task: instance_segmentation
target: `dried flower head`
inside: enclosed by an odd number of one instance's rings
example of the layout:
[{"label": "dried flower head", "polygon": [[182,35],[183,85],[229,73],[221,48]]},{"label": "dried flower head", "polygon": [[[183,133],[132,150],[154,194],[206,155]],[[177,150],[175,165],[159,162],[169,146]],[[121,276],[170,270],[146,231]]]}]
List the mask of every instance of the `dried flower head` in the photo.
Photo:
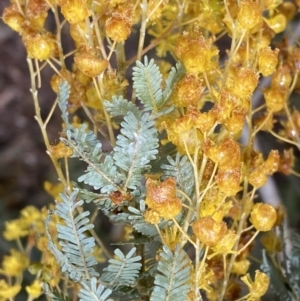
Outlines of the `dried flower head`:
[{"label": "dried flower head", "polygon": [[131,32],[131,19],[126,16],[127,15],[115,13],[106,21],[105,26],[105,30],[108,37],[117,42],[122,42],[126,40],[129,36]]},{"label": "dried flower head", "polygon": [[254,1],[250,0],[243,0],[240,5],[237,16],[237,19],[242,28],[248,30],[252,29],[257,26],[261,24],[262,24],[262,12],[259,4]]},{"label": "dried flower head", "polygon": [[176,195],[176,182],[174,178],[168,178],[162,182],[157,181],[149,178],[146,183],[146,201],[145,201],[149,208],[155,211],[162,217],[166,219],[171,219],[178,215],[182,208],[182,204],[180,199]]},{"label": "dried flower head", "polygon": [[216,222],[211,216],[208,216],[201,218],[195,222],[192,226],[193,231],[195,235],[201,242],[207,246],[212,247],[216,246],[218,243],[223,237],[226,234],[227,228],[226,224],[223,222]]},{"label": "dried flower head", "polygon": [[15,31],[19,33],[23,32],[22,31],[22,27],[25,20],[24,16],[20,13],[18,8],[16,4],[11,4],[11,5],[5,8],[3,12],[2,18],[4,22],[5,23]]},{"label": "dried flower head", "polygon": [[57,47],[55,39],[53,35],[49,33],[45,33],[41,34],[37,33],[34,33],[26,35],[23,38],[24,44],[27,50],[28,54],[29,57],[40,60],[46,60],[50,58],[52,56],[56,56],[57,54]]},{"label": "dried flower head", "polygon": [[272,206],[268,204],[258,203],[253,206],[250,217],[250,221],[253,225],[257,231],[263,231],[263,232],[271,230],[275,223],[277,219],[277,215],[276,211],[273,206]]},{"label": "dried flower head", "polygon": [[67,21],[71,24],[75,24],[85,20],[87,18],[91,15],[91,11],[89,11],[86,1],[87,0],[68,0],[64,1],[60,1],[61,9],[61,11]]},{"label": "dried flower head", "polygon": [[85,52],[78,53],[74,58],[75,63],[80,71],[84,73],[86,75],[92,78],[93,78],[101,74],[108,66],[108,61],[104,59],[99,58],[93,51],[83,51]]},{"label": "dried flower head", "polygon": [[270,281],[267,275],[264,273],[257,270],[255,273],[255,278],[253,282],[249,274],[245,275],[246,276],[241,277],[241,280],[247,285],[249,290],[249,294],[247,299],[248,301],[252,301],[257,300],[265,294],[269,286]]},{"label": "dried flower head", "polygon": [[270,75],[275,72],[277,64],[278,64],[278,57],[279,49],[271,50],[271,48],[270,47],[266,47],[262,49],[261,49],[258,55],[258,64],[259,70],[262,74],[265,77]]},{"label": "dried flower head", "polygon": [[204,89],[202,85],[202,81],[198,76],[190,74],[188,74],[176,84],[174,90],[172,97],[174,103],[176,107],[180,108],[183,107],[188,107],[189,105],[196,106],[198,101],[200,98]]}]

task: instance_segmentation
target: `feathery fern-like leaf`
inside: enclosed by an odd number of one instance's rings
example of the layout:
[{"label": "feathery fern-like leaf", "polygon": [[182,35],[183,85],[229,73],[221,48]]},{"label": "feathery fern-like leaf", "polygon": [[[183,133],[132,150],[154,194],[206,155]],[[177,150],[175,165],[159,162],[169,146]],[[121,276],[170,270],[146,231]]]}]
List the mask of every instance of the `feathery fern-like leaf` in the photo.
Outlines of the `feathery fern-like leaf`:
[{"label": "feathery fern-like leaf", "polygon": [[141,115],[141,112],[137,106],[133,103],[123,98],[123,96],[113,96],[111,101],[104,101],[104,105],[106,109],[110,114],[110,116],[114,117],[121,116],[125,116],[130,112],[135,115],[136,119],[140,119]]},{"label": "feathery fern-like leaf", "polygon": [[269,256],[267,255],[265,250],[263,250],[262,257],[263,262],[261,266],[262,271],[267,274],[270,279],[271,284],[275,289],[276,294],[279,296],[281,301],[294,301],[289,291],[285,285],[285,280],[280,270],[277,269]]},{"label": "feathery fern-like leaf", "polygon": [[83,279],[87,276],[81,271],[79,269],[78,271],[76,266],[70,263],[67,257],[60,251],[58,249],[54,243],[53,243],[51,235],[49,231],[50,215],[49,213],[45,221],[46,231],[46,232],[48,239],[48,249],[51,251],[57,262],[61,267],[62,273],[67,272],[74,281],[80,281],[78,280]]},{"label": "feathery fern-like leaf", "polygon": [[113,191],[121,190],[121,188],[117,185],[123,181],[124,181],[124,176],[117,171],[117,168],[111,156],[106,155],[105,159],[103,163],[96,163],[90,162],[85,174],[79,177],[77,181],[82,182],[91,186],[95,189],[100,189],[102,193],[109,193]]},{"label": "feathery fern-like leaf", "polygon": [[182,158],[178,152],[174,161],[171,156],[167,156],[167,159],[170,164],[162,164],[161,167],[164,171],[164,177],[168,177],[170,176],[175,178],[178,186],[188,195],[189,195],[190,197],[194,190],[194,181],[193,168],[187,157],[188,156],[182,156]]},{"label": "feathery fern-like leaf", "polygon": [[139,263],[141,256],[133,256],[137,248],[132,248],[130,252],[125,256],[120,249],[116,249],[114,252],[118,259],[109,259],[109,266],[103,270],[103,273],[101,277],[101,281],[112,287],[125,286],[129,286],[134,285],[139,274],[139,271],[141,267],[141,263]]},{"label": "feathery fern-like leaf", "polygon": [[155,283],[154,289],[151,295],[150,301],[187,301],[187,294],[189,290],[190,268],[189,264],[190,260],[184,251],[178,245],[175,250],[174,253],[166,246],[163,247],[163,251],[159,254],[161,258],[158,264],[157,272],[154,283]]},{"label": "feathery fern-like leaf", "polygon": [[143,104],[145,110],[151,110],[157,112],[161,106],[163,102],[163,93],[161,89],[162,76],[157,65],[155,64],[152,58],[149,63],[147,56],[144,56],[144,64],[138,60],[135,67],[133,67],[133,87],[135,90],[137,96]]},{"label": "feathery fern-like leaf", "polygon": [[97,280],[94,276],[88,283],[84,282],[81,282],[82,287],[83,286],[78,293],[79,301],[114,301],[111,299],[107,299],[111,294],[112,290],[108,288],[107,288],[103,285],[97,283]]},{"label": "feathery fern-like leaf", "polygon": [[64,122],[68,125],[69,123],[68,118],[68,114],[69,116],[67,109],[68,104],[68,100],[70,93],[70,86],[67,81],[62,81],[60,84],[58,93],[57,98],[58,96],[58,105],[62,113],[62,118]]},{"label": "feathery fern-like leaf", "polygon": [[91,276],[98,276],[98,273],[91,267],[98,263],[92,254],[95,243],[95,238],[86,236],[85,232],[93,228],[95,226],[89,223],[89,219],[86,217],[90,214],[89,210],[76,215],[75,209],[83,205],[84,201],[77,201],[77,197],[78,191],[74,190],[71,195],[61,194],[62,202],[57,204],[54,213],[64,221],[65,225],[57,224],[59,243],[62,247],[62,252],[65,261],[66,261],[75,268],[77,272],[81,273],[87,280]]},{"label": "feathery fern-like leaf", "polygon": [[182,65],[179,63],[178,62],[174,68],[174,66],[172,67],[168,77],[165,82],[166,86],[163,92],[164,102],[167,102],[173,91],[174,86],[177,81],[179,80],[180,76],[183,72],[184,71]]},{"label": "feathery fern-like leaf", "polygon": [[44,291],[46,295],[50,298],[51,298],[51,301],[71,301],[71,299],[54,289],[51,293],[48,283],[44,283]]},{"label": "feathery fern-like leaf", "polygon": [[292,243],[291,253],[288,262],[290,266],[289,281],[294,291],[297,296],[300,296],[300,245],[300,235],[296,233],[292,233],[291,235],[292,235],[291,239]]},{"label": "feathery fern-like leaf", "polygon": [[127,173],[127,177],[125,181],[124,188],[136,189],[136,187],[140,185],[144,173],[149,170],[151,166],[147,165],[150,161],[155,159],[158,152],[158,144],[157,131],[154,127],[154,122],[148,119],[149,115],[145,113],[139,121],[133,113],[129,112],[125,117],[123,122],[121,123],[122,127],[120,136],[118,135],[113,157],[116,165],[123,169]]}]

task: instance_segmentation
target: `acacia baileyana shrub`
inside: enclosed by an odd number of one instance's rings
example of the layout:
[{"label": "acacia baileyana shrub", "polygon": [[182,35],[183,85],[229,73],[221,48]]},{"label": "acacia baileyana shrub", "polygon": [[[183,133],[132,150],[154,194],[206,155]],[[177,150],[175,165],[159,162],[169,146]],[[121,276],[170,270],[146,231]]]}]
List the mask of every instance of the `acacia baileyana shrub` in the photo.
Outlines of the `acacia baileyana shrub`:
[{"label": "acacia baileyana shrub", "polygon": [[[18,249],[12,249],[10,255],[4,257],[1,272],[6,278],[0,281],[0,300],[14,300],[24,287],[30,301],[44,294],[48,300],[138,300],[165,301],[208,300],[212,301],[233,300],[259,301],[272,283],[282,300],[299,300],[300,290],[299,269],[300,239],[296,235],[289,255],[285,251],[282,236],[283,209],[273,207],[271,200],[253,202],[259,190],[274,173],[295,174],[293,149],[299,148],[300,113],[290,101],[292,93],[299,88],[300,50],[295,44],[277,43],[275,48],[272,41],[287,29],[298,12],[299,2],[235,0],[183,0],[11,0],[2,17],[4,22],[19,33],[27,51],[32,93],[37,120],[49,155],[59,179],[57,183],[45,182],[45,189],[54,196],[56,202],[41,210],[33,207],[23,208],[18,219],[6,222],[4,239],[16,241]],[[116,248],[113,255],[94,229],[94,219],[99,210],[114,224],[122,224],[127,231],[121,244],[127,244],[127,250]],[[50,84],[57,97],[53,97],[53,106],[44,120],[41,115],[38,94],[40,87],[50,83],[41,82],[40,72],[46,67],[54,70]],[[291,146],[282,152],[272,149],[267,155],[255,148],[257,136],[262,130]],[[57,145],[48,139],[47,127],[54,111],[60,109],[63,123]],[[260,232],[262,236],[263,251],[261,269],[249,273],[253,260],[251,251]],[[86,166],[77,179],[69,165],[69,160],[82,160]],[[35,276],[31,285],[22,285],[22,275],[27,268]],[[74,49],[66,53],[62,30],[70,34]],[[57,29],[50,33],[45,27],[46,18],[53,18]],[[31,262],[31,253],[40,250],[40,262]],[[226,52],[219,47],[225,39],[231,43]],[[135,37],[138,41],[136,50],[128,41]],[[150,49],[155,49],[157,61],[150,57]],[[96,212],[91,217],[85,203]],[[283,251],[284,261],[280,262],[278,253]],[[66,58],[74,63],[66,68]],[[267,88],[260,87],[269,80]]]}]

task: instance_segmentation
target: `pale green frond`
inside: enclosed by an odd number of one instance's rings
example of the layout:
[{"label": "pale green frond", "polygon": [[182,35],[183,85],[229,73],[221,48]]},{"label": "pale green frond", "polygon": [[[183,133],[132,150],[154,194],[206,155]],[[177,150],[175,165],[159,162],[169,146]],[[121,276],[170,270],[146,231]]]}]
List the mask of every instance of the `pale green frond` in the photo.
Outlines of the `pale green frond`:
[{"label": "pale green frond", "polygon": [[178,152],[176,155],[175,161],[172,157],[168,156],[167,157],[169,164],[162,164],[161,167],[164,171],[164,178],[169,177],[174,177],[176,180],[176,182],[180,189],[184,191],[187,195],[191,196],[194,190],[194,177],[193,168],[187,157],[188,156],[181,156]]},{"label": "pale green frond", "polygon": [[150,168],[149,162],[155,159],[158,152],[158,144],[157,131],[154,127],[154,121],[148,120],[149,114],[144,114],[141,119],[137,119],[135,115],[130,111],[125,117],[123,122],[121,123],[122,127],[120,136],[118,134],[116,145],[114,148],[114,152],[113,157],[116,165],[125,171],[127,175],[124,185],[124,188],[136,189],[137,186],[140,186],[141,181],[143,178],[143,174],[147,172]]},{"label": "pale green frond", "polygon": [[91,267],[97,265],[97,261],[92,254],[95,246],[95,239],[86,235],[86,232],[93,228],[95,226],[89,223],[88,217],[91,213],[87,211],[77,214],[77,208],[83,205],[83,201],[77,201],[77,197],[78,191],[74,190],[71,195],[61,194],[62,202],[56,204],[55,214],[63,220],[64,224],[57,224],[57,227],[59,243],[62,247],[62,253],[57,255],[64,256],[62,270],[66,265],[66,270],[70,273],[70,277],[73,278],[68,265],[71,265],[76,271],[76,273],[80,273],[80,278],[78,279],[84,278],[88,279],[92,276],[98,276],[98,273]]},{"label": "pale green frond", "polygon": [[113,96],[111,101],[104,101],[104,105],[106,109],[112,117],[123,116],[125,116],[130,112],[135,115],[136,119],[140,119],[141,115],[141,112],[139,108],[133,103],[123,98],[123,96]]},{"label": "pale green frond", "polygon": [[184,72],[184,69],[182,65],[183,64],[177,63],[175,67],[174,66],[172,67],[168,77],[165,82],[166,85],[164,90],[163,92],[164,102],[167,102],[170,96],[172,95],[173,89],[176,83]]},{"label": "pale green frond", "polygon": [[290,272],[289,275],[289,281],[294,291],[297,296],[300,296],[300,236],[299,234],[295,232],[291,234],[292,238],[291,236],[292,245],[290,257],[288,261],[289,265]]},{"label": "pale green frond", "polygon": [[49,285],[46,283],[44,283],[44,293],[49,297],[51,301],[71,301],[71,299],[63,294],[59,292],[55,289],[52,291],[50,291]]},{"label": "pale green frond", "polygon": [[95,189],[100,189],[102,193],[108,193],[119,190],[118,184],[124,181],[124,176],[118,172],[113,160],[110,155],[106,155],[105,159],[103,163],[96,163],[90,162],[85,174],[84,174],[78,178],[78,182],[83,182],[91,186]]},{"label": "pale green frond", "polygon": [[134,285],[139,274],[141,266],[140,259],[141,261],[141,256],[133,256],[137,248],[132,248],[129,253],[125,256],[120,249],[116,249],[114,252],[117,258],[118,259],[109,259],[109,266],[103,270],[103,273],[101,277],[101,281],[112,287],[125,286],[129,286]]},{"label": "pale green frond", "polygon": [[81,282],[82,287],[83,286],[78,293],[79,301],[114,301],[111,299],[106,299],[111,295],[112,291],[111,289],[107,288],[103,285],[97,283],[97,279],[94,277],[88,282]]},{"label": "pale green frond", "polygon": [[[144,210],[139,210],[130,206],[128,208],[128,213],[123,212],[118,214],[116,214],[112,213],[108,215],[111,220],[118,223],[124,223],[132,225],[133,228],[140,233],[146,236],[150,237],[154,237],[158,235],[158,234],[157,230],[155,226],[146,222],[145,222],[143,214]],[[159,228],[163,228],[167,223],[165,220],[158,224]]]},{"label": "pale green frond", "polygon": [[155,283],[154,289],[151,295],[150,301],[187,301],[187,295],[190,286],[189,282],[190,278],[190,260],[184,250],[181,249],[179,245],[175,249],[174,253],[166,246],[163,247],[163,250],[160,254],[160,259],[158,265],[157,272],[154,283]]},{"label": "pale green frond", "polygon": [[147,55],[144,58],[144,65],[141,61],[136,61],[136,65],[133,69],[133,87],[135,91],[137,96],[143,105],[145,110],[149,110],[157,112],[161,106],[163,102],[163,93],[161,88],[162,80],[162,76],[160,72],[159,67],[155,64],[152,58],[149,63]]},{"label": "pale green frond", "polygon": [[291,295],[290,292],[285,284],[286,280],[282,273],[281,269],[276,267],[272,261],[272,260],[267,254],[265,250],[263,250],[262,257],[263,262],[261,266],[262,271],[267,274],[270,279],[270,282],[276,293],[280,298],[281,301],[294,301],[294,300]]},{"label": "pale green frond", "polygon": [[86,276],[82,271],[78,270],[76,266],[70,263],[67,257],[60,251],[59,250],[53,242],[52,239],[51,235],[49,231],[50,216],[49,213],[45,221],[46,231],[46,232],[48,239],[48,248],[54,256],[57,262],[61,267],[62,272],[68,272],[70,278],[74,280],[74,281],[78,281],[81,279],[85,278]]},{"label": "pale green frond", "polygon": [[68,118],[68,114],[69,116],[67,109],[69,96],[70,94],[70,86],[67,81],[62,81],[60,84],[58,94],[57,93],[58,101],[58,105],[62,113],[62,118],[64,122],[68,125],[69,123]]}]

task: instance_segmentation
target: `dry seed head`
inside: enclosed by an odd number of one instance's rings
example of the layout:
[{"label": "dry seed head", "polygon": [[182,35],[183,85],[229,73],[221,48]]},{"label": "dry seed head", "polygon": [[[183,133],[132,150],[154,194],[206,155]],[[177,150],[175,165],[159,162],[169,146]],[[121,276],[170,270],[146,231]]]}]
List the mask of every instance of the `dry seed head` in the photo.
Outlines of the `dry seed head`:
[{"label": "dry seed head", "polygon": [[259,70],[262,74],[265,77],[270,75],[276,71],[276,67],[278,62],[278,57],[279,49],[276,48],[273,52],[270,47],[268,47],[261,49],[258,55],[258,62]]},{"label": "dry seed head", "polygon": [[277,172],[279,165],[279,154],[277,150],[271,150],[267,159],[264,165],[265,165],[266,173],[270,175],[276,172]]},{"label": "dry seed head", "polygon": [[54,37],[49,33],[41,34],[37,33],[33,33],[33,34],[26,35],[23,39],[24,40],[24,44],[27,50],[28,54],[29,57],[40,60],[46,60],[50,58],[51,56],[55,56],[57,53],[57,46]]},{"label": "dry seed head", "polygon": [[225,119],[224,119],[222,123],[223,125],[230,134],[235,135],[241,133],[242,130],[244,125],[245,119],[247,114],[247,110],[243,107],[242,106],[238,106],[232,110],[229,116]]},{"label": "dry seed head", "polygon": [[267,177],[264,164],[261,166],[260,166],[255,170],[251,172],[248,179],[250,184],[254,187],[257,188],[261,187],[266,183],[268,178]]},{"label": "dry seed head", "polygon": [[200,129],[202,133],[205,133],[210,131],[215,124],[217,120],[217,117],[214,110],[212,108],[210,111],[202,113],[201,112],[197,118],[195,126]]},{"label": "dry seed head", "polygon": [[271,17],[267,19],[267,18],[264,19],[265,21],[272,30],[277,34],[282,32],[286,29],[287,25],[287,19],[284,14],[280,13],[276,14]]},{"label": "dry seed head", "polygon": [[16,4],[11,4],[11,5],[5,8],[3,13],[2,18],[4,22],[5,23],[15,31],[19,33],[23,32],[22,31],[22,27],[25,20],[24,18],[19,12],[18,8]]},{"label": "dry seed head", "polygon": [[275,223],[277,219],[277,214],[275,208],[268,204],[258,203],[253,206],[250,216],[250,221],[253,225],[257,231],[263,231],[263,232],[271,230],[275,224]]},{"label": "dry seed head", "polygon": [[253,93],[258,84],[258,76],[255,71],[249,68],[245,68],[243,67],[238,70],[237,75],[235,79],[235,83],[234,92],[235,93],[241,97],[244,98],[250,97]]},{"label": "dry seed head", "polygon": [[254,28],[262,23],[262,11],[259,4],[253,1],[249,0],[248,0],[241,1],[237,16],[237,19],[243,29],[245,29],[249,30]]},{"label": "dry seed head", "polygon": [[58,144],[50,147],[49,152],[53,158],[57,159],[62,158],[70,157],[73,153],[72,149],[67,146],[61,141]]},{"label": "dry seed head", "polygon": [[209,216],[198,219],[192,226],[192,228],[195,235],[201,242],[207,246],[212,247],[216,246],[217,244],[220,240],[225,234],[227,230],[227,225],[223,222],[217,222],[211,217]]},{"label": "dry seed head", "polygon": [[290,86],[292,81],[292,77],[290,68],[286,65],[281,65],[272,76],[271,87],[276,89],[276,88],[284,90],[288,90]]},{"label": "dry seed head", "polygon": [[190,105],[196,106],[197,102],[200,98],[204,89],[202,85],[202,80],[198,77],[196,75],[188,74],[176,84],[174,90],[172,97],[174,103],[177,108],[187,107]]},{"label": "dry seed head", "polygon": [[220,190],[221,191],[228,196],[232,196],[236,195],[237,192],[240,191],[241,171],[241,167],[236,167],[234,168],[227,168],[223,169],[221,168],[219,169],[216,177],[216,181],[218,186]]},{"label": "dry seed head", "polygon": [[91,14],[91,10],[90,12],[87,6],[86,1],[86,0],[67,0],[61,3],[61,11],[67,21],[71,24],[75,24],[80,22],[84,20],[90,16]]},{"label": "dry seed head", "polygon": [[74,57],[74,59],[75,63],[79,70],[89,77],[93,78],[101,74],[108,66],[108,61],[104,59],[99,58],[96,54],[91,51],[87,51],[79,53]]},{"label": "dry seed head", "polygon": [[280,89],[276,88],[270,88],[272,89],[268,89],[264,92],[264,96],[266,104],[266,105],[269,111],[276,112],[278,112],[282,110],[286,101],[286,92]]},{"label": "dry seed head", "polygon": [[48,11],[50,8],[49,4],[44,0],[29,0],[26,9],[26,16],[29,18],[40,15]]},{"label": "dry seed head", "polygon": [[176,183],[174,178],[168,178],[162,182],[156,181],[149,178],[146,183],[146,201],[145,201],[149,208],[155,211],[162,217],[166,219],[171,219],[178,215],[182,208],[182,204],[180,199],[176,195]]},{"label": "dry seed head", "polygon": [[106,21],[105,26],[105,30],[108,37],[117,42],[124,42],[129,36],[131,32],[131,19],[126,16],[121,14],[115,13]]}]

